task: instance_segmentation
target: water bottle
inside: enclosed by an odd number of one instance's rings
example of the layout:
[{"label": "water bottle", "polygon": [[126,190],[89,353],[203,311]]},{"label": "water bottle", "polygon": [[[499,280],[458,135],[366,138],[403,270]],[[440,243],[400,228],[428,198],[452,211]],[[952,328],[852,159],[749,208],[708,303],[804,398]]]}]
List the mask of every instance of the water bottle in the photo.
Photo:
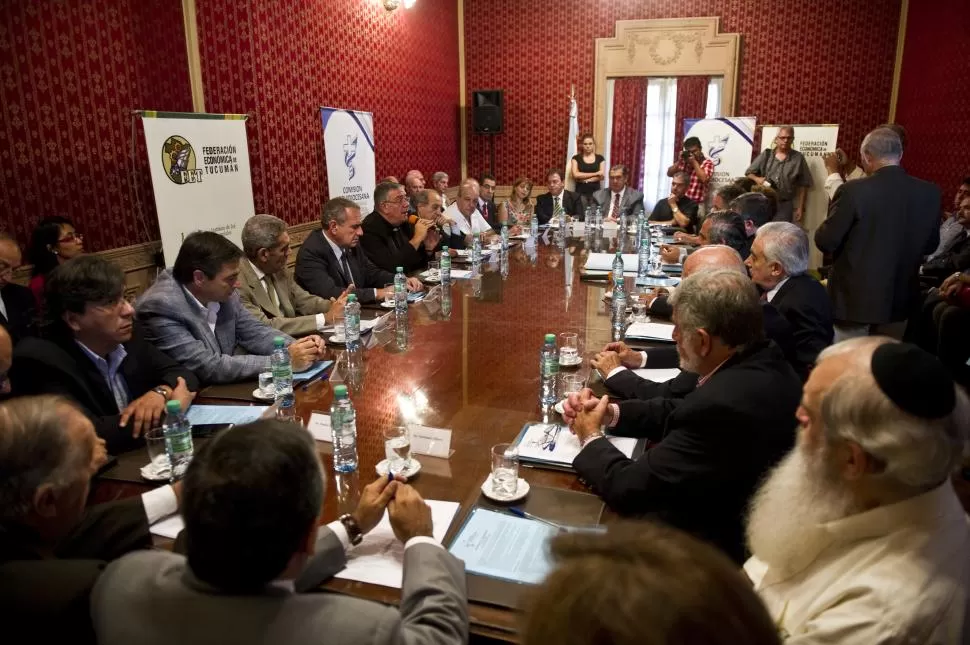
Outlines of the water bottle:
[{"label": "water bottle", "polygon": [[357,300],[356,294],[350,293],[347,298],[344,315],[345,321],[345,330],[346,346],[348,350],[359,348],[360,340],[360,314],[361,308],[360,304]]},{"label": "water bottle", "polygon": [[169,400],[166,405],[166,416],[163,428],[166,450],[171,467],[170,476],[170,481],[175,482],[183,477],[193,456],[192,426],[182,412],[181,403],[176,400]]},{"label": "water bottle", "polygon": [[532,238],[538,238],[539,228],[539,223],[537,215],[533,213],[530,224],[530,234]]},{"label": "water bottle", "polygon": [[277,418],[284,420],[295,420],[295,400],[292,383],[293,379],[293,374],[290,356],[282,336],[277,336],[274,340],[274,348],[271,358],[271,367],[275,389],[275,401]]},{"label": "water bottle", "polygon": [[507,223],[503,223],[501,230],[501,247],[502,251],[508,251],[509,247],[509,231]]},{"label": "water bottle", "polygon": [[623,277],[624,269],[624,263],[621,251],[617,251],[612,265],[613,281],[614,290],[619,286],[620,290],[623,288],[624,276]]},{"label": "water bottle", "polygon": [[648,217],[645,211],[640,211],[638,218],[637,235],[637,240],[641,240],[645,237],[649,238],[649,222]]},{"label": "water bottle", "polygon": [[440,261],[440,279],[442,285],[451,285],[451,258],[449,248],[448,246],[443,246]]},{"label": "water bottle", "polygon": [[448,285],[443,285],[441,292],[441,303],[442,313],[445,320],[450,320],[452,309],[452,297],[450,284]]},{"label": "water bottle", "polygon": [[397,267],[397,272],[394,279],[395,303],[396,345],[398,349],[403,350],[407,348],[408,332],[408,311],[406,281],[402,267]]},{"label": "water bottle", "polygon": [[509,273],[509,255],[506,248],[501,254],[500,257],[500,273],[503,280],[507,280]]},{"label": "water bottle", "polygon": [[348,473],[356,471],[358,466],[358,459],[356,445],[356,417],[353,405],[348,396],[347,386],[338,384],[334,389],[334,399],[330,409],[333,449],[333,459],[335,472]]},{"label": "water bottle", "polygon": [[613,291],[611,324],[612,330],[612,341],[622,341],[625,331],[626,309],[626,296],[622,281],[619,285],[615,286]]},{"label": "water bottle", "polygon": [[568,219],[565,210],[560,205],[558,213],[558,218],[560,230],[565,237],[566,231]]},{"label": "water bottle", "polygon": [[479,235],[473,235],[472,249],[471,254],[471,262],[473,266],[477,266],[481,263],[482,249],[482,243]]},{"label": "water bottle", "polygon": [[594,227],[598,229],[602,229],[604,217],[602,209],[600,206],[596,206],[594,216]]},{"label": "water bottle", "polygon": [[646,278],[650,270],[651,248],[649,237],[641,239],[638,254],[638,260],[637,275],[638,281],[642,278]]},{"label": "water bottle", "polygon": [[559,364],[559,360],[555,334],[546,334],[540,354],[540,406],[545,407],[553,405],[557,402],[557,387]]}]

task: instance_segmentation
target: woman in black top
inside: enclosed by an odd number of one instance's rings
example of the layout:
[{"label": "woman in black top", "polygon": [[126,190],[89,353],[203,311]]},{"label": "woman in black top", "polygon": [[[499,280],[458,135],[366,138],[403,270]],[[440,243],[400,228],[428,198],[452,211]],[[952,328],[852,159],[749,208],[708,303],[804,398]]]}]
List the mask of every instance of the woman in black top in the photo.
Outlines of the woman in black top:
[{"label": "woman in black top", "polygon": [[592,135],[588,133],[582,136],[582,153],[575,155],[571,161],[571,174],[576,183],[576,191],[581,197],[584,209],[588,207],[593,201],[593,193],[600,189],[601,183],[605,176],[605,160],[603,156],[595,153],[595,141]]}]

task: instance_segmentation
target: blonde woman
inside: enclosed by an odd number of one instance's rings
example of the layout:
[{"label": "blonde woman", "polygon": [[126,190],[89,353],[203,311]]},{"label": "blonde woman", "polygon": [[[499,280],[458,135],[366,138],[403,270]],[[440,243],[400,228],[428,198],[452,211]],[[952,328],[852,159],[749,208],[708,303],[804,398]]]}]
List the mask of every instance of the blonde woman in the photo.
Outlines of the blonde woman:
[{"label": "blonde woman", "polygon": [[499,222],[508,224],[511,234],[520,234],[524,227],[529,227],[534,205],[530,198],[532,189],[532,181],[526,177],[518,177],[513,184],[510,197],[499,206],[498,214]]}]

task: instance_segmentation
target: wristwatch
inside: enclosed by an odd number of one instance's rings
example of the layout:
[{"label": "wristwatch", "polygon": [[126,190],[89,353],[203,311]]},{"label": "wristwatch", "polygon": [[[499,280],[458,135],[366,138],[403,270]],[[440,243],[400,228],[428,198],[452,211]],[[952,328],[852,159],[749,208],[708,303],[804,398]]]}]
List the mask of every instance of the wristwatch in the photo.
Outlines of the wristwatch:
[{"label": "wristwatch", "polygon": [[360,544],[363,538],[363,534],[355,518],[349,514],[344,514],[337,519],[346,529],[351,545],[355,546]]},{"label": "wristwatch", "polygon": [[150,390],[161,395],[166,401],[170,400],[171,392],[161,385]]}]

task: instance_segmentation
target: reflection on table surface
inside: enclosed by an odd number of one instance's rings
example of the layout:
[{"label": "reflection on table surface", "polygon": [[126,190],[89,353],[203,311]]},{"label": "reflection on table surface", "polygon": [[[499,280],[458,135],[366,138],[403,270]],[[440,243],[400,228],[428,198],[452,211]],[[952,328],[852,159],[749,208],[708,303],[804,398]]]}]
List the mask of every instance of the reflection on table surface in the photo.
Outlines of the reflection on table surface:
[{"label": "reflection on table surface", "polygon": [[[346,383],[357,412],[359,471],[352,475],[334,475],[330,444],[318,443],[328,481],[323,517],[326,522],[354,509],[362,487],[377,477],[375,467],[384,457],[383,428],[408,422],[453,430],[450,459],[417,456],[423,468],[412,483],[425,498],[463,502],[458,520],[479,495],[478,489],[490,471],[490,446],[514,439],[527,421],[540,420],[538,354],[546,333],[577,332],[583,364],[572,370],[588,375],[588,358],[610,341],[609,309],[603,299],[607,282],[580,279],[588,251],[611,252],[617,248],[617,236],[601,231],[563,241],[555,230],[541,233],[537,244],[530,241],[512,248],[503,260],[500,253],[493,254],[478,280],[456,280],[450,289],[435,287],[426,299],[410,307],[410,338],[406,351],[397,349],[393,324],[380,325],[371,332],[362,369],[349,369],[340,346],[329,348],[335,364],[330,380],[317,381],[306,388],[296,386],[298,416],[306,423],[314,411],[329,413],[334,384]],[[119,462],[95,488],[100,501],[144,491],[137,469],[147,461],[143,450],[119,456]],[[473,605],[472,618],[476,631],[497,636],[515,628],[513,612]],[[585,490],[574,474],[521,467],[520,474],[530,485]],[[396,602],[399,591],[341,580],[332,586],[384,602]],[[363,310],[364,319],[384,315],[387,311],[377,308]],[[625,240],[626,249],[632,249],[632,236]],[[627,288],[633,288],[633,278],[626,278]]]}]

